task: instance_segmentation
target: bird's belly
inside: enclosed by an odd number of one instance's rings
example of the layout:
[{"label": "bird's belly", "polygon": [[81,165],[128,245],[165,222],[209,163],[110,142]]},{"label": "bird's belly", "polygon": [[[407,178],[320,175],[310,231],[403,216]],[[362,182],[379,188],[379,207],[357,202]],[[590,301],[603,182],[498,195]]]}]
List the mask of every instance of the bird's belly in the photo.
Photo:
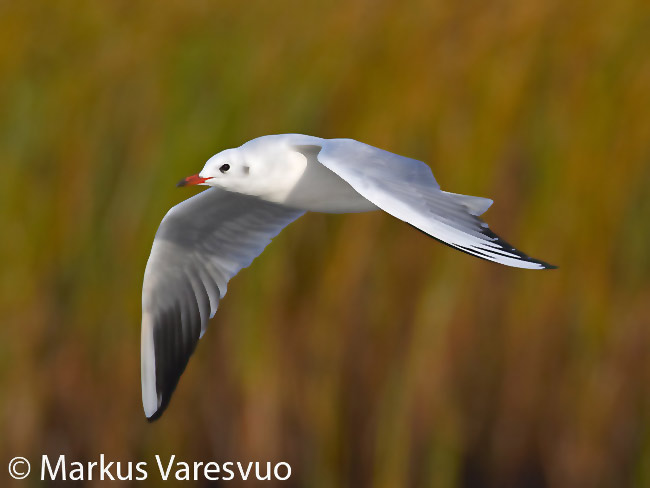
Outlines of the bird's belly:
[{"label": "bird's belly", "polygon": [[319,163],[309,163],[304,172],[284,198],[282,204],[310,211],[328,213],[339,213],[362,212],[378,210],[378,207],[357,192],[343,179]]},{"label": "bird's belly", "polygon": [[340,195],[331,200],[320,200],[312,195],[305,195],[304,198],[295,199],[292,201],[287,201],[286,205],[303,209],[309,211],[327,213],[351,213],[364,212],[378,210],[379,208],[366,199],[362,197],[358,193],[355,195]]}]

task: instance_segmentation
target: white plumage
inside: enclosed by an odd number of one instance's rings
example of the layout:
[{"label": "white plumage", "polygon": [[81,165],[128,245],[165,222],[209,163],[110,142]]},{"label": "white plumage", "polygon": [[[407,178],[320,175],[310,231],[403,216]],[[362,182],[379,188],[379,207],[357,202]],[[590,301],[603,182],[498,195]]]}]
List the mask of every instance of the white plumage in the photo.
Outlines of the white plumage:
[{"label": "white plumage", "polygon": [[144,275],[141,351],[142,394],[145,413],[150,420],[157,418],[164,410],[189,359],[210,318],[214,316],[220,299],[225,295],[228,281],[257,257],[276,234],[307,211],[334,213],[360,212],[380,209],[450,246],[483,259],[514,267],[541,269],[554,267],[529,257],[498,238],[478,216],[490,207],[492,200],[442,191],[428,166],[422,162],[404,157],[349,139],[326,139],[296,134],[265,136],[252,140],[238,148],[225,150],[210,158],[201,172],[185,179],[178,185],[199,184],[213,187],[173,207],[164,218],[156,234]]}]

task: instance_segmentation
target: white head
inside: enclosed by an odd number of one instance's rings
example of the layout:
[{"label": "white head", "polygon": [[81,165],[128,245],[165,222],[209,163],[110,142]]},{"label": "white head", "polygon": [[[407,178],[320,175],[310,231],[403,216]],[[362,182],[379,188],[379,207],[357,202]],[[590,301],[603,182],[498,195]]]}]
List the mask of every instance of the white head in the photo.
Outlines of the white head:
[{"label": "white head", "polygon": [[211,157],[206,163],[200,173],[188,177],[180,181],[176,186],[197,185],[212,186],[239,193],[257,196],[271,200],[276,200],[289,191],[305,170],[306,158],[294,150],[288,150],[287,145],[269,135],[249,142],[238,148],[227,149]]},{"label": "white head", "polygon": [[225,150],[215,155],[208,160],[200,173],[188,177],[180,181],[177,186],[195,185],[214,186],[218,186],[229,190],[242,192],[249,185],[251,177],[251,162],[245,160],[239,148]]}]

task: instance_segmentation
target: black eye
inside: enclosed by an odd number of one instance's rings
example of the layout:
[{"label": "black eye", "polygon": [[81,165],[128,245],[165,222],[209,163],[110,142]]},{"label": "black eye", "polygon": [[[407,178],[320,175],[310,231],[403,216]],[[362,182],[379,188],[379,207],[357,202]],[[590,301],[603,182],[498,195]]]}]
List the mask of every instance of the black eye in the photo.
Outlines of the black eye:
[{"label": "black eye", "polygon": [[230,169],[230,165],[226,163],[227,164],[223,164],[219,169],[222,173],[225,173]]}]

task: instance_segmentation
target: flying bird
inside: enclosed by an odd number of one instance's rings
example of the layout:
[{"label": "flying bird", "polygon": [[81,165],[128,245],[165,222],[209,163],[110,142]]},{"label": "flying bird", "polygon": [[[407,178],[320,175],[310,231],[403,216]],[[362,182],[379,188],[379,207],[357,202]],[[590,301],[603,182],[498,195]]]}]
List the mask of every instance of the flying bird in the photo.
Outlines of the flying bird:
[{"label": "flying bird", "polygon": [[344,213],[382,210],[449,246],[480,258],[513,267],[536,269],[555,268],[545,262],[531,258],[501,239],[479,217],[493,204],[490,199],[446,192],[441,190],[429,167],[423,162],[405,157],[350,139],[327,139],[297,134],[259,136],[237,148],[224,150],[209,159],[200,173],[185,178],[177,186],[202,185],[212,187],[170,208],[158,228],[144,274],[142,302],[141,357],[142,398],[145,414],[150,421],[158,418],[165,409],[193,351],[226,292],[228,281],[256,258],[281,230],[306,212]]}]

